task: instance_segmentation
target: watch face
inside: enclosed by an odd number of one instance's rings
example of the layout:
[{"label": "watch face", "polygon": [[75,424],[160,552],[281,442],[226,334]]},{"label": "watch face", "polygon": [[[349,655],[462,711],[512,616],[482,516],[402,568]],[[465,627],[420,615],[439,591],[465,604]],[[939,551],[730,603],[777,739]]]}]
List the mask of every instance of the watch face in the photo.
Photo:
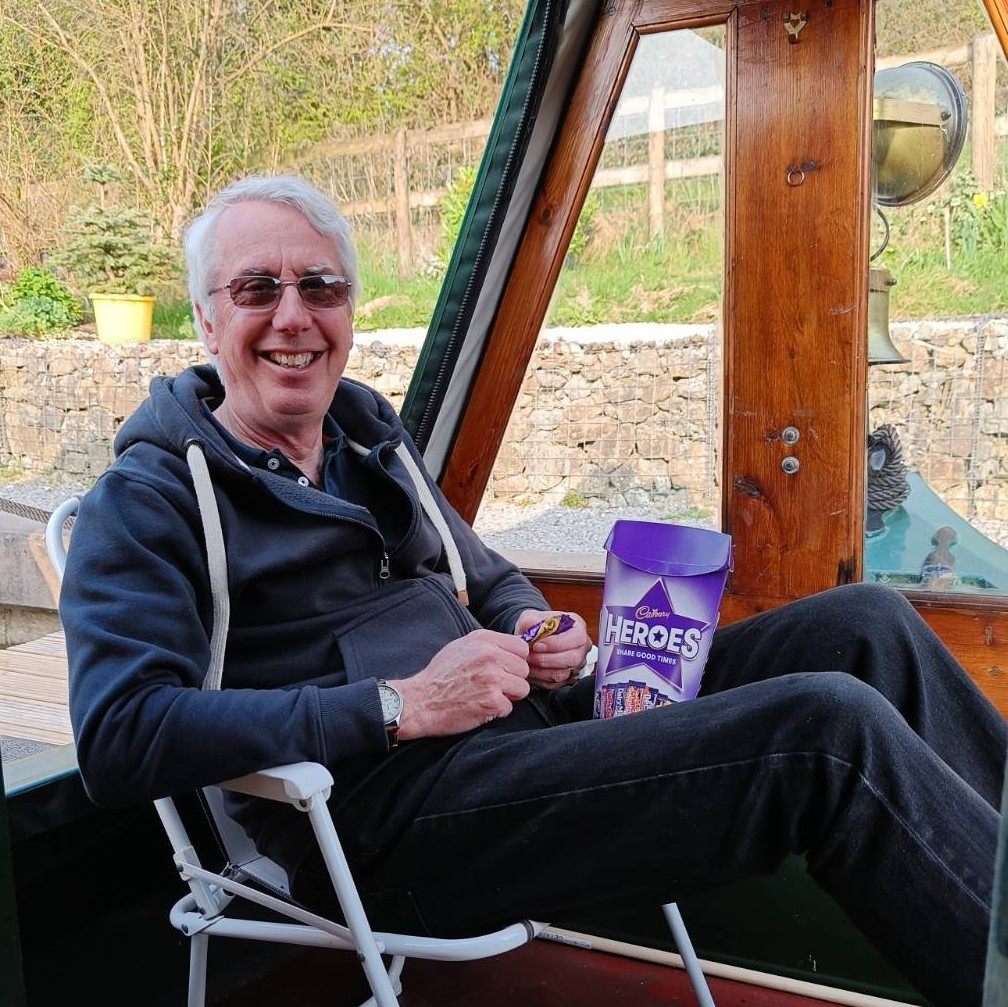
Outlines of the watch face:
[{"label": "watch face", "polygon": [[385,723],[390,723],[396,720],[402,712],[402,699],[397,690],[393,687],[384,683],[379,683],[379,693],[381,701],[383,717]]}]

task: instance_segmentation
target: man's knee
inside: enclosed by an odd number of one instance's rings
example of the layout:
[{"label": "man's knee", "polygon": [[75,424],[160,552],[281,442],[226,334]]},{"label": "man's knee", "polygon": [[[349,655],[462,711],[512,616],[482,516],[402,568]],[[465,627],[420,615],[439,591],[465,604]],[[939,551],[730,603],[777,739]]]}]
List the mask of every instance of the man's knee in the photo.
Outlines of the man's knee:
[{"label": "man's knee", "polygon": [[920,620],[913,607],[902,593],[886,585],[870,583],[861,583],[842,586],[810,597],[806,601],[813,607],[817,621],[821,621],[824,628],[831,627],[882,642],[906,631],[907,627],[920,625]]},{"label": "man's knee", "polygon": [[834,756],[842,754],[840,749],[859,750],[872,735],[889,732],[900,719],[898,713],[887,699],[874,688],[852,675],[842,672],[830,671],[795,676],[790,694],[791,717],[806,726],[811,737],[824,743]]}]

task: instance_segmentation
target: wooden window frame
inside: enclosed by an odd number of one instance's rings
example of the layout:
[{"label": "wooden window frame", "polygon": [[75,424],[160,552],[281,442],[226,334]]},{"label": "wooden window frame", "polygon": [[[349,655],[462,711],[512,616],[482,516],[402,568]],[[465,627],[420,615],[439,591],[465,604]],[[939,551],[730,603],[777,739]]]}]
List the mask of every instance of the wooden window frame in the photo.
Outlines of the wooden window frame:
[{"label": "wooden window frame", "polygon": [[[810,31],[790,52],[775,33],[782,4],[768,0],[732,3],[689,0],[613,0],[603,6],[553,151],[544,170],[441,486],[465,519],[474,520],[524,378],[640,34],[726,24],[726,190],[724,527],[736,541],[736,566],[721,613],[727,623],[832,585],[861,579],[864,542],[864,452],[867,417],[867,366],[866,327],[874,20],[870,0],[825,0],[811,12],[848,42],[845,67],[857,78],[847,108],[846,133],[827,130],[802,166],[816,179],[798,195],[814,208],[814,192],[833,216],[823,226],[844,228],[851,257],[843,263],[844,277],[826,302],[816,287],[830,281],[817,274],[797,284],[823,308],[816,324],[789,338],[779,326],[763,349],[782,386],[791,380],[792,363],[813,341],[827,366],[841,360],[833,403],[829,384],[821,383],[803,402],[803,389],[789,389],[790,406],[760,413],[758,396],[767,374],[746,374],[754,359],[740,332],[739,312],[754,326],[755,303],[780,304],[797,256],[815,255],[815,236],[804,232],[797,250],[772,249],[780,260],[761,272],[751,264],[757,246],[738,212],[741,202],[764,199],[764,209],[796,194],[782,191],[786,159],[802,157],[794,135],[816,131],[819,112],[796,99],[789,114],[808,113],[801,127],[768,135],[765,185],[735,168],[740,148],[756,152],[739,118],[773,114],[767,105],[739,103],[739,59],[749,58],[738,33],[766,31],[758,43],[769,63],[778,63],[806,44],[809,57],[787,68],[809,90],[828,59],[823,46],[837,44]],[[907,594],[1003,713],[1008,707],[1008,599]],[[601,557],[542,556],[515,557],[556,607],[579,611],[593,627],[601,602]],[[775,434],[799,413],[830,404],[826,434],[807,428],[801,475],[790,479],[780,473],[782,446]],[[1004,28],[1004,0],[985,0],[998,13]],[[826,536],[823,546],[803,541],[810,533]],[[831,164],[844,162],[831,178]]]}]

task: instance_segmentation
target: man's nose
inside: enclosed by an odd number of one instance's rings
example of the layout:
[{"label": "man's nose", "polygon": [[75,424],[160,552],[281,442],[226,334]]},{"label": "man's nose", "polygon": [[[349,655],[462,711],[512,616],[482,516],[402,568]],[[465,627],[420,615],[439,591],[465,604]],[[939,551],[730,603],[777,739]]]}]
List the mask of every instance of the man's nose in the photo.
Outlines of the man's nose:
[{"label": "man's nose", "polygon": [[273,314],[273,325],[279,331],[301,331],[309,327],[311,323],[311,316],[301,297],[296,285],[292,284],[281,289],[281,295]]}]

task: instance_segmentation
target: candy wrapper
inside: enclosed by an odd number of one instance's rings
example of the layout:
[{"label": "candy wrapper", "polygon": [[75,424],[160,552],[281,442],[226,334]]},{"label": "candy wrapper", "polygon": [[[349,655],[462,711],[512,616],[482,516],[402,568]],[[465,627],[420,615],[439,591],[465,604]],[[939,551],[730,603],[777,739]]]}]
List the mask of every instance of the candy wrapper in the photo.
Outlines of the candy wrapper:
[{"label": "candy wrapper", "polygon": [[606,543],[607,555],[602,609],[600,615],[596,676],[595,717],[604,719],[693,698],[698,694],[705,663],[719,616],[720,601],[731,564],[731,538],[726,534],[699,528],[656,522],[617,521]]},{"label": "candy wrapper", "polygon": [[520,634],[520,638],[530,645],[548,636],[564,632],[570,629],[574,624],[574,619],[565,613],[551,616],[535,624]]}]

